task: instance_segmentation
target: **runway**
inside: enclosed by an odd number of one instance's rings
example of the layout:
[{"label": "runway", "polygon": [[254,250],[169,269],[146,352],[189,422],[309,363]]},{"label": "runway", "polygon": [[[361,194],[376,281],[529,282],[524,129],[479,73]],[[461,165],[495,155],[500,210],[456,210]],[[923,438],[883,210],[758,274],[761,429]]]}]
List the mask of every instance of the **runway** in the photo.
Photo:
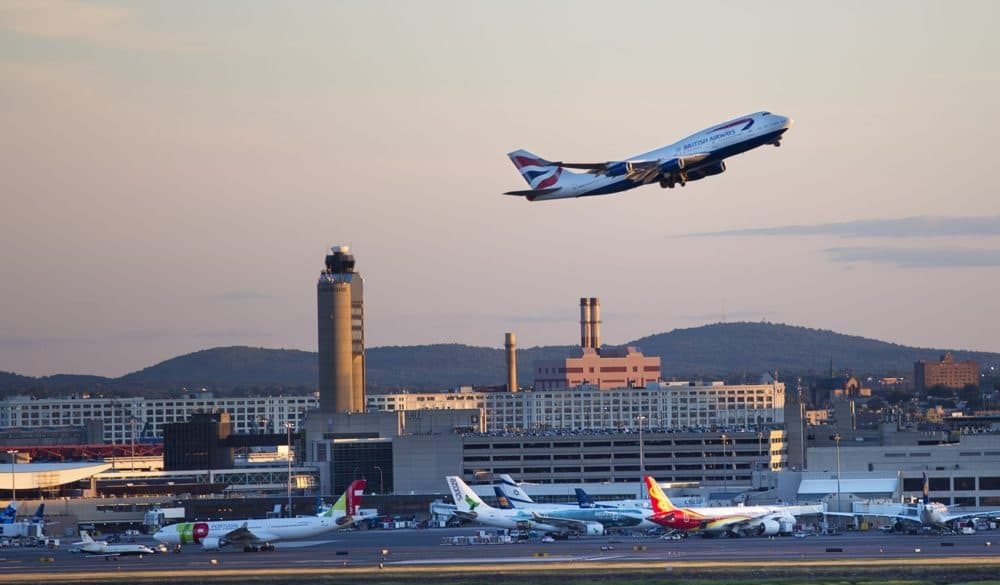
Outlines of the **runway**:
[{"label": "runway", "polygon": [[[994,547],[992,532],[969,535],[912,535],[873,533],[849,533],[831,536],[719,539],[690,538],[676,541],[647,538],[615,537],[592,537],[545,543],[535,539],[525,543],[453,546],[440,544],[442,537],[475,534],[477,529],[430,529],[334,533],[327,539],[304,543],[277,543],[277,552],[244,553],[240,550],[203,551],[197,546],[187,546],[181,554],[169,553],[136,557],[90,558],[67,550],[0,549],[0,569],[6,582],[20,582],[146,579],[184,581],[243,576],[272,576],[275,583],[287,578],[340,573],[353,576],[378,570],[387,574],[505,572],[530,572],[552,570],[598,573],[614,568],[617,572],[669,567],[673,570],[712,570],[748,568],[771,571],[793,567],[931,567],[992,566],[994,571],[1000,569],[1000,538]],[[137,542],[154,544],[149,538]]]}]

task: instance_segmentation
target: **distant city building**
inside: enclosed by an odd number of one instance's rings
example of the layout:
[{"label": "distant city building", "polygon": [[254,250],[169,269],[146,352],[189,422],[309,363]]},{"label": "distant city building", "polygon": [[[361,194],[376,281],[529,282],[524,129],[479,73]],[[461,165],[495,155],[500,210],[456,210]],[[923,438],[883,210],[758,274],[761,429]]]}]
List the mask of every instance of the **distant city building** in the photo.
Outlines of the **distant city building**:
[{"label": "distant city building", "polygon": [[847,375],[837,376],[830,375],[830,377],[817,379],[812,386],[810,399],[815,407],[822,407],[828,405],[833,401],[840,399],[871,398],[872,394],[871,388],[862,386],[861,382],[856,377]]},{"label": "distant city building", "polygon": [[751,385],[727,385],[720,383],[665,382],[648,384],[645,388],[622,388],[611,390],[600,390],[594,386],[560,390],[480,393],[466,388],[457,392],[435,393],[405,393],[368,396],[368,410],[389,411],[478,408],[484,411],[486,430],[493,432],[538,429],[567,429],[578,430],[624,428],[635,428],[637,417],[643,416],[647,427],[669,429],[770,425],[784,423],[785,390],[784,383],[770,383]]},{"label": "distant city building", "polygon": [[937,363],[920,360],[914,364],[914,378],[916,389],[921,392],[936,386],[941,386],[951,389],[961,389],[968,385],[979,385],[979,370],[977,362],[970,360],[956,362],[952,353],[948,352],[943,355]]},{"label": "distant city building", "polygon": [[312,396],[285,396],[216,398],[208,393],[191,397],[167,399],[123,398],[83,398],[33,399],[29,397],[15,397],[0,401],[0,429],[25,427],[30,428],[67,426],[93,428],[93,421],[100,421],[102,437],[93,437],[101,442],[118,444],[128,442],[162,438],[163,425],[176,422],[187,422],[192,414],[202,412],[227,412],[231,417],[233,433],[242,434],[265,433],[283,433],[288,422],[298,425],[306,410],[316,408],[319,402]]},{"label": "distant city building", "polygon": [[233,449],[223,443],[232,433],[232,423],[228,412],[218,413],[197,413],[192,415],[189,421],[165,424],[163,429],[164,439],[163,470],[168,471],[210,469],[227,469],[235,467]]}]

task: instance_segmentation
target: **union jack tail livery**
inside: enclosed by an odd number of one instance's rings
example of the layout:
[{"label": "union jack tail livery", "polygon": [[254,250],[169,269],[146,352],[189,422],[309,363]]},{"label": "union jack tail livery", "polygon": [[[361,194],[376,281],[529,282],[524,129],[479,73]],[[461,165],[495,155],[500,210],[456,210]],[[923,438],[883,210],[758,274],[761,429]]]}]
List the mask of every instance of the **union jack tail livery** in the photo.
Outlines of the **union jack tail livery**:
[{"label": "union jack tail livery", "polygon": [[508,153],[509,157],[522,176],[530,186],[531,190],[540,193],[549,192],[570,182],[576,174],[568,171],[559,164],[547,160],[526,150],[521,149]]},{"label": "union jack tail livery", "polygon": [[645,480],[653,509],[658,514],[665,513],[673,511],[677,509],[662,490],[654,478],[646,475]]}]

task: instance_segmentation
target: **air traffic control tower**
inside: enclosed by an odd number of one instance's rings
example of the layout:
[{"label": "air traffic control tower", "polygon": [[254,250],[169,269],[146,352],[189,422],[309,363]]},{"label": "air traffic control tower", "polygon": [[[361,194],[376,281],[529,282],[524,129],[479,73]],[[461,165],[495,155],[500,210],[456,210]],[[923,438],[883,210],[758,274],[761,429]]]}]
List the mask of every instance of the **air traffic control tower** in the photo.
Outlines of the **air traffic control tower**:
[{"label": "air traffic control tower", "polygon": [[325,259],[325,269],[321,272],[317,285],[318,317],[319,387],[320,411],[328,413],[341,412],[365,412],[365,366],[364,341],[363,279],[355,269],[355,260],[348,246],[334,246]]}]

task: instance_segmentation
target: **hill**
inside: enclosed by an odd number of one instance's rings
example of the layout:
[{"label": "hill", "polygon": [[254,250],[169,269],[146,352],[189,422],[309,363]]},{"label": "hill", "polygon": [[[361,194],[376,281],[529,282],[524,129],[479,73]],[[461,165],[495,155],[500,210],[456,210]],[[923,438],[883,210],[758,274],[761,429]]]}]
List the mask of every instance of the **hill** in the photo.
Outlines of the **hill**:
[{"label": "hill", "polygon": [[[946,350],[910,347],[829,331],[772,323],[720,323],[648,336],[628,343],[648,354],[662,357],[664,376],[681,379],[692,377],[719,378],[777,370],[780,375],[825,373],[832,361],[838,371],[872,374],[896,373],[912,377],[913,363],[920,359],[933,360]],[[116,379],[87,376],[61,375],[35,378],[0,372],[0,394],[29,393],[43,395],[87,391],[158,394],[183,388],[206,388],[220,392],[304,392],[315,388],[318,375],[317,356],[315,352],[235,346],[208,349],[176,357]],[[432,345],[374,347],[367,350],[369,388],[373,391],[412,390],[436,390],[464,385],[503,385],[505,378],[504,350],[455,344]],[[518,349],[519,384],[530,385],[534,360],[557,359],[569,355],[571,346],[550,346]],[[1000,363],[999,354],[952,350],[957,359],[976,359],[980,364]]]}]

